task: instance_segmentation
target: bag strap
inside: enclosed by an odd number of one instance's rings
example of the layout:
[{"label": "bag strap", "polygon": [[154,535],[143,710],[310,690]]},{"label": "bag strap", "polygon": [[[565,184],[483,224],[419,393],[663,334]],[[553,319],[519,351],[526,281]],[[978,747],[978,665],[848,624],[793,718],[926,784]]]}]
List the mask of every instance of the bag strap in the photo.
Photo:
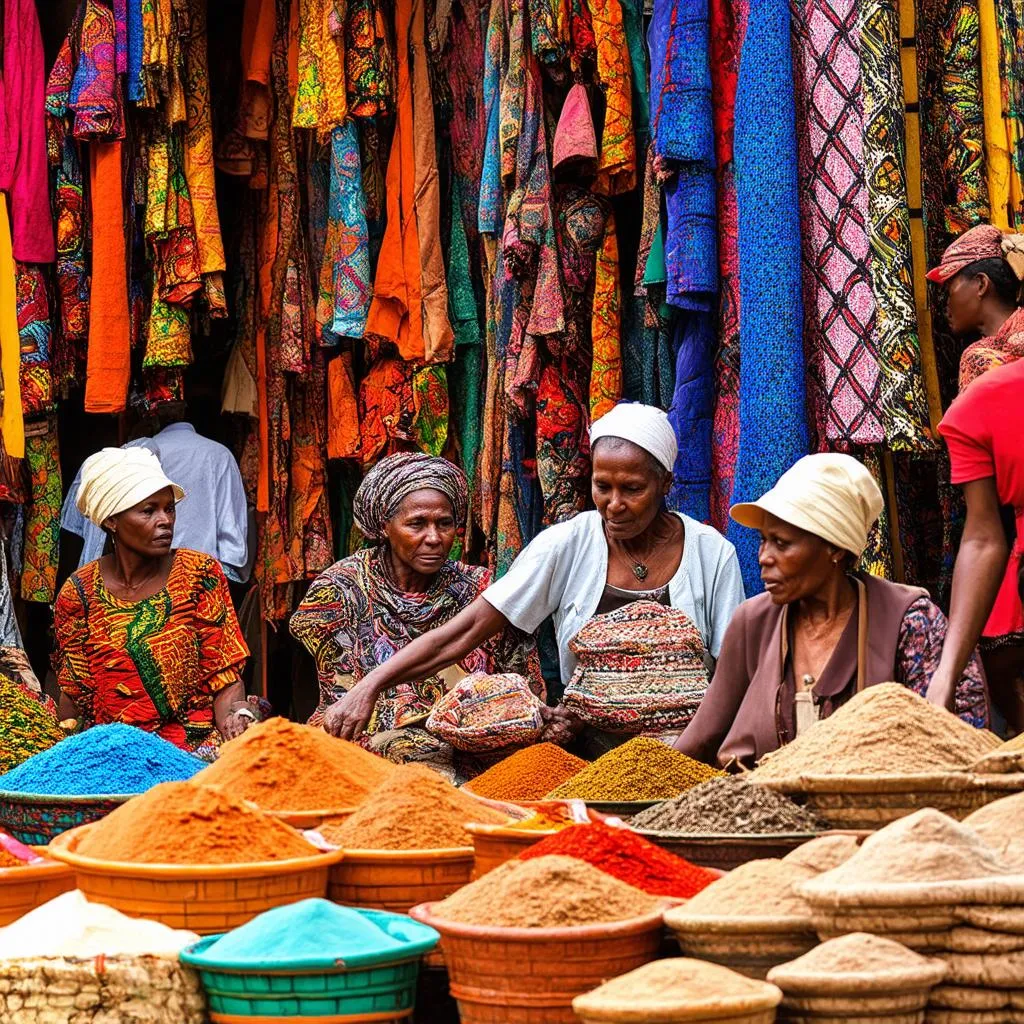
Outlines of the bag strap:
[{"label": "bag strap", "polygon": [[868,636],[868,607],[866,587],[860,578],[855,577],[858,596],[858,633],[857,656],[857,693],[861,692],[865,688],[866,680]]}]

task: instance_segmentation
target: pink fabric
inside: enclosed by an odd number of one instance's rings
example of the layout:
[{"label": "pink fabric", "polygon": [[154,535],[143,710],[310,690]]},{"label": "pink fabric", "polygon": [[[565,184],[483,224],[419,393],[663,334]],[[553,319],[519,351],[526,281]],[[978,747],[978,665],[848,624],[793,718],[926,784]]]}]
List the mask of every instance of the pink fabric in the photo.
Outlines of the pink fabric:
[{"label": "pink fabric", "polygon": [[564,102],[553,141],[553,166],[557,168],[565,162],[575,159],[597,160],[597,148],[596,135],[588,98],[585,88],[578,83],[572,86]]},{"label": "pink fabric", "polygon": [[39,21],[33,0],[2,0],[4,18],[3,59],[0,77],[0,189],[9,193],[14,259],[21,262],[45,263],[54,261],[56,256],[53,224],[50,206],[45,125],[45,64]]}]

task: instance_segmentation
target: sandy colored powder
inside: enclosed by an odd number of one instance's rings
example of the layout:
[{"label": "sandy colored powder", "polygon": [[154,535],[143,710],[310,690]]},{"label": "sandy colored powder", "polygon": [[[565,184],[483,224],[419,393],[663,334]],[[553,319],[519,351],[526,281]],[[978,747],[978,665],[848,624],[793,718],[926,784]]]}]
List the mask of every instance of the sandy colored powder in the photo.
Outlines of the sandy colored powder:
[{"label": "sandy colored powder", "polygon": [[537,744],[515,752],[497,763],[468,783],[469,788],[479,796],[489,799],[514,801],[523,800],[539,800],[551,789],[586,768],[588,763],[554,744],[547,742]]},{"label": "sandy colored powder", "polygon": [[849,859],[859,848],[858,838],[851,835],[825,835],[814,839],[798,847],[783,858],[784,862],[798,864],[820,873],[831,870]]},{"label": "sandy colored powder", "polygon": [[999,744],[993,733],[975,728],[895,682],[868,687],[831,715],[784,747],[764,757],[750,777],[755,782],[790,779],[800,776],[894,774],[912,774],[965,769]]},{"label": "sandy colored powder", "polygon": [[769,1006],[779,1000],[772,987],[763,982],[743,976],[724,966],[691,958],[673,958],[654,961],[609,981],[588,995],[585,1002],[598,1006],[602,998],[617,1001],[628,1000],[638,1012],[651,1007],[661,1008],[664,1004],[678,1003],[681,1009],[687,1001],[701,1001],[719,997],[765,997]]},{"label": "sandy colored powder", "polygon": [[220,785],[237,797],[249,800],[268,810],[293,811],[339,809],[361,805],[369,793],[383,783],[395,769],[393,765],[356,745],[333,737],[321,729],[294,723],[278,716],[251,727],[241,736],[224,745],[217,761],[194,777],[194,781],[207,785]]},{"label": "sandy colored powder", "polygon": [[322,826],[320,832],[328,841],[348,849],[401,850],[472,847],[472,837],[464,827],[466,823],[505,824],[508,817],[461,792],[426,766],[403,766],[397,768],[356,813],[340,823]]},{"label": "sandy colored powder", "polygon": [[739,917],[810,916],[810,905],[794,891],[794,886],[816,876],[816,871],[801,865],[773,859],[751,861],[736,868],[701,891],[684,905],[683,912],[687,915],[734,916]]},{"label": "sandy colored powder", "polygon": [[76,852],[89,857],[128,863],[195,864],[209,865],[272,861],[314,856],[318,851],[293,828],[220,790],[189,782],[165,782],[130,800],[90,827],[77,845]]},{"label": "sandy colored powder", "polygon": [[465,886],[433,908],[439,918],[462,923],[506,927],[560,927],[617,921],[647,915],[662,906],[662,901],[620,881],[580,860],[562,856],[548,856],[526,861],[510,861]]},{"label": "sandy colored powder", "polygon": [[927,958],[890,939],[866,933],[853,933],[824,942],[786,966],[799,967],[808,973],[817,972],[829,977],[847,973],[864,974],[902,969],[926,967],[933,962]]}]

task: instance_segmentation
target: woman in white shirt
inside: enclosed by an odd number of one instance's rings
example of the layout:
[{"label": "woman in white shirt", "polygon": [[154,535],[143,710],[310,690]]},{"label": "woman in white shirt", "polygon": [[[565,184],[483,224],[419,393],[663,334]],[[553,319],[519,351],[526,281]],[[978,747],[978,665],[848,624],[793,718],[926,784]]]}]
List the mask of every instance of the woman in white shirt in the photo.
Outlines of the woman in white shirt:
[{"label": "woman in white shirt", "polygon": [[666,508],[677,452],[677,440],[665,412],[649,406],[622,403],[592,425],[592,494],[596,509],[545,530],[523,550],[507,574],[449,622],[416,639],[362,679],[325,712],[324,728],[336,735],[355,740],[367,726],[378,696],[389,688],[437,674],[510,624],[532,634],[549,615],[554,617],[562,682],[568,683],[576,664],[568,643],[595,614],[610,612],[636,600],[655,600],[684,612],[700,630],[707,653],[716,659],[732,613],[745,598],[735,548],[714,529]]}]

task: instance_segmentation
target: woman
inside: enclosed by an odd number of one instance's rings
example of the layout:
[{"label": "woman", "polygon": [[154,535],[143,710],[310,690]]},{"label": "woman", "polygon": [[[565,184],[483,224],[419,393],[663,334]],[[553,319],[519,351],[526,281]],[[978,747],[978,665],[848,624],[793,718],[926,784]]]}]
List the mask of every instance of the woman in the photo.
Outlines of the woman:
[{"label": "woman", "polygon": [[75,571],[62,588],[55,607],[56,652],[53,664],[62,693],[61,717],[81,719],[85,727],[119,721],[154,732],[185,750],[212,757],[221,741],[241,734],[259,715],[257,704],[246,699],[240,674],[248,655],[221,567],[213,557],[186,549],[172,550],[176,502],[185,497],[181,488],[166,478],[156,456],[145,448],[106,448],[85,460],[77,500],[81,512],[110,535],[113,551]]},{"label": "woman", "polygon": [[[402,453],[385,458],[369,471],[354,497],[354,518],[371,546],[337,562],[315,580],[290,621],[291,632],[315,657],[320,683],[320,702],[309,723],[321,724],[327,711],[419,636],[430,640],[483,592],[490,581],[488,570],[449,559],[459,524],[465,521],[468,501],[466,475],[449,461],[419,453]],[[472,672],[516,672],[529,678],[537,694],[544,695],[535,645],[513,629],[507,629],[466,647],[459,654],[427,671],[375,692],[363,723],[370,747],[394,760],[428,760],[439,770],[453,774],[452,750],[425,732],[422,725],[444,690]]]},{"label": "woman", "polygon": [[[571,678],[576,662],[568,644],[595,614],[614,610],[639,599],[656,600],[686,612],[700,630],[710,657],[717,657],[730,616],[744,597],[736,551],[716,530],[664,508],[677,453],[677,440],[664,412],[648,406],[621,404],[595,423],[591,432],[593,466],[592,493],[596,509],[544,530],[518,557],[507,575],[490,586],[469,607],[426,637],[415,640],[348,690],[344,697],[326,710],[323,724],[333,734],[357,738],[369,723],[379,695],[390,688],[433,674],[511,626],[532,634],[549,615],[554,617],[563,684]],[[552,721],[548,738],[567,738],[565,722]]]},{"label": "woman", "polygon": [[[863,687],[896,680],[923,696],[938,665],[946,629],[946,619],[924,592],[854,571],[884,500],[870,472],[851,456],[827,453],[803,457],[757,502],[733,506],[732,519],[761,533],[759,559],[766,592],[743,603],[729,625],[715,675],[703,702],[675,745],[680,751],[709,762],[751,764],[828,715]],[[976,652],[957,686],[956,713],[978,728],[988,725],[987,692]]]}]

